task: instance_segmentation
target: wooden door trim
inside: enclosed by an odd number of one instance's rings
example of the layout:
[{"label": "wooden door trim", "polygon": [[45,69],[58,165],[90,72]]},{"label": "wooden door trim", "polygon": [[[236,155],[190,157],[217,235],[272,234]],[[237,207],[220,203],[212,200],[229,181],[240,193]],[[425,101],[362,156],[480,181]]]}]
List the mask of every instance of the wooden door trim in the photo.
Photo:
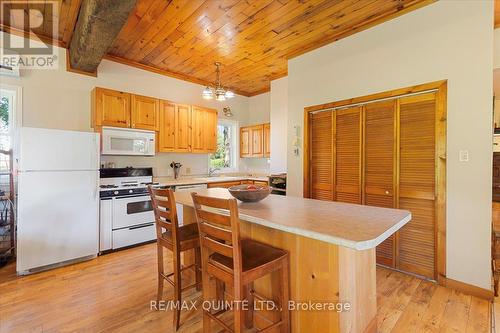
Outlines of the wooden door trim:
[{"label": "wooden door trim", "polygon": [[[446,154],[447,98],[447,79],[388,91],[318,105],[310,106],[304,108],[304,148],[303,171],[303,197],[307,198],[311,198],[311,179],[310,160],[311,156],[310,129],[310,115],[311,113],[330,109],[371,102],[375,100],[391,98],[399,98],[407,95],[434,90],[436,95],[436,170],[435,174],[436,180],[436,250],[435,258],[436,266],[436,273],[437,280],[440,285],[446,285]],[[396,136],[399,135],[399,124],[398,127]],[[337,110],[337,112],[346,112],[343,110]],[[399,101],[397,107],[399,110]]]},{"label": "wooden door trim", "polygon": [[433,82],[389,91],[376,93],[368,95],[332,102],[311,106],[305,107],[304,110],[306,112],[315,112],[334,108],[338,108],[347,107],[354,104],[361,104],[378,100],[382,99],[393,98],[397,98],[416,93],[419,93],[431,90],[441,90],[443,85],[447,85],[447,80],[442,80]]}]

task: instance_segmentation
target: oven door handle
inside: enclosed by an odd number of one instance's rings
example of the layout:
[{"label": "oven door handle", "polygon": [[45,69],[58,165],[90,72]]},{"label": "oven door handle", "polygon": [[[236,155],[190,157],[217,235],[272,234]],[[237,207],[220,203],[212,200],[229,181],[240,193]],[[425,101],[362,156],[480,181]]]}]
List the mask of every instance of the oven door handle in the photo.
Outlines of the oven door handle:
[{"label": "oven door handle", "polygon": [[133,230],[142,228],[149,227],[155,224],[153,223],[155,222],[151,223],[150,223],[142,225],[130,227],[129,226],[128,230]]},{"label": "oven door handle", "polygon": [[149,195],[141,194],[137,194],[135,195],[130,195],[118,196],[114,198],[117,199],[126,199],[131,198],[142,197],[150,199]]}]

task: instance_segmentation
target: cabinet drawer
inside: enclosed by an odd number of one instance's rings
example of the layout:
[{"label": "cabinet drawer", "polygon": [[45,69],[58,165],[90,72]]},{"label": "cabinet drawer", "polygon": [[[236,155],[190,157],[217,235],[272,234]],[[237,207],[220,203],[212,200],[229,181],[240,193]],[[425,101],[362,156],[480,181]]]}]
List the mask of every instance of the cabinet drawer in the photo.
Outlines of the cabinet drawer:
[{"label": "cabinet drawer", "polygon": [[209,188],[228,188],[232,186],[239,185],[241,184],[241,181],[233,181],[229,182],[211,183],[207,184],[208,189]]},{"label": "cabinet drawer", "polygon": [[113,249],[116,249],[153,240],[156,238],[156,230],[154,222],[149,224],[143,225],[130,227],[117,230],[113,230],[112,239]]},{"label": "cabinet drawer", "polygon": [[268,182],[264,181],[254,181],[254,184],[257,185],[265,186],[268,185]]}]

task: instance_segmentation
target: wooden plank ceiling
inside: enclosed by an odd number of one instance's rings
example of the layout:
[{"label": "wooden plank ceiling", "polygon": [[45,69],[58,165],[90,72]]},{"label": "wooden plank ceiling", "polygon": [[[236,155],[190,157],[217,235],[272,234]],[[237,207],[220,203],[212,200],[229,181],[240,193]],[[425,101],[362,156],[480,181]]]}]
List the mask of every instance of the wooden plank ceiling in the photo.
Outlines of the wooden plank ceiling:
[{"label": "wooden plank ceiling", "polygon": [[[435,0],[137,0],[137,4],[118,36],[108,51],[108,59],[139,67],[201,84],[212,83],[215,78],[214,61],[222,62],[222,84],[240,94],[249,96],[268,91],[271,80],[287,75],[287,59],[314,49],[430,3]],[[60,45],[67,47],[71,39],[82,0],[60,0],[59,18],[52,15],[49,20],[59,20],[58,33],[49,34],[45,24],[35,32],[48,38],[57,40]],[[1,22],[3,30],[22,29],[21,20]],[[45,16],[45,5],[26,4],[26,8],[36,6]]]}]

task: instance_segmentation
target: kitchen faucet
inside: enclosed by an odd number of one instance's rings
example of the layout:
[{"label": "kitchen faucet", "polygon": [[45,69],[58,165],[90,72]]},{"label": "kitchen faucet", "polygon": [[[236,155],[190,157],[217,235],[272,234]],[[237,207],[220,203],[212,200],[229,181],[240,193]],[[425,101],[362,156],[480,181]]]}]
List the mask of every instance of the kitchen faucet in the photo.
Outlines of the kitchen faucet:
[{"label": "kitchen faucet", "polygon": [[217,168],[209,168],[208,176],[211,177],[214,175],[214,172],[220,170],[220,168],[215,167]]}]

